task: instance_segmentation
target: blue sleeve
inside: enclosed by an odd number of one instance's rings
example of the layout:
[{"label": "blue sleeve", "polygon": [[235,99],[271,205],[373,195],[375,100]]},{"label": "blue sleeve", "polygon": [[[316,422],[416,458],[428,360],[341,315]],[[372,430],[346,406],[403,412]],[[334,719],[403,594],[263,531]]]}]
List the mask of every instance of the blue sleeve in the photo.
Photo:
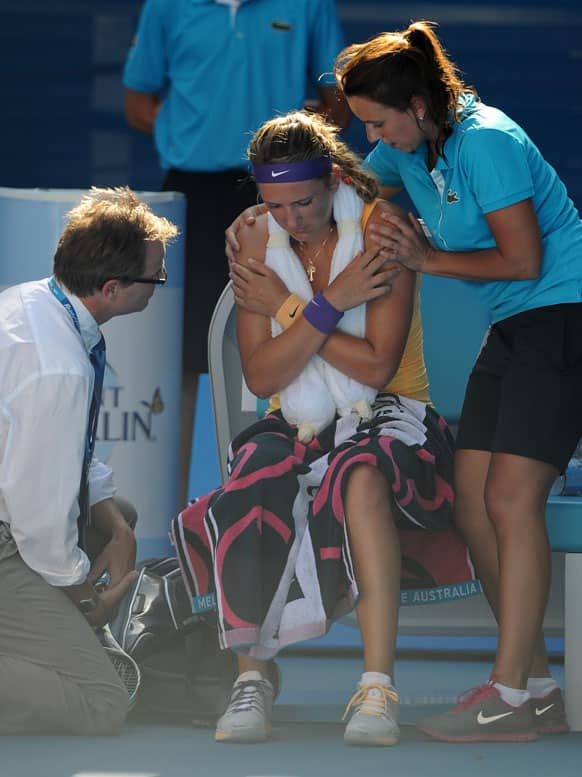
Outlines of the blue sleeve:
[{"label": "blue sleeve", "polygon": [[484,214],[488,213],[520,202],[534,196],[534,186],[526,149],[518,137],[503,130],[486,128],[467,132],[463,137],[459,151],[459,167]]},{"label": "blue sleeve", "polygon": [[398,154],[402,153],[379,141],[365,159],[364,164],[369,169],[375,174],[379,181],[381,186],[393,188],[402,188],[404,184],[401,178],[398,163]]},{"label": "blue sleeve", "polygon": [[123,73],[123,85],[129,89],[149,94],[158,94],[164,89],[167,79],[167,54],[165,21],[171,13],[171,8],[164,12],[165,0],[146,0],[139,21],[137,32],[127,58]]},{"label": "blue sleeve", "polygon": [[307,3],[310,15],[309,22],[309,80],[316,86],[334,86],[336,81],[332,73],[335,59],[344,46],[344,39],[337,12],[335,0],[320,0],[316,2]]}]

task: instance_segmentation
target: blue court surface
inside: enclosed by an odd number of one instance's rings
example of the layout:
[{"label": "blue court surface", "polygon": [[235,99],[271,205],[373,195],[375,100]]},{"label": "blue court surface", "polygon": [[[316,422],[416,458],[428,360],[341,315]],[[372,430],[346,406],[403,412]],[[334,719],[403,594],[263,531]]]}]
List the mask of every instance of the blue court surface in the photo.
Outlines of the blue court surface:
[{"label": "blue court surface", "polygon": [[[388,748],[353,748],[343,744],[341,716],[361,671],[360,657],[350,655],[298,655],[290,653],[279,659],[283,674],[283,688],[274,716],[273,738],[269,743],[249,745],[215,744],[211,729],[193,728],[186,722],[178,725],[130,721],[119,738],[6,737],[1,740],[0,777],[207,777],[358,777],[362,775],[394,777],[508,777],[512,775],[573,777],[579,774],[582,755],[582,733],[548,737],[529,744],[498,743],[457,745],[432,742],[414,729],[413,720],[451,704],[458,692],[486,679],[489,663],[475,661],[401,658],[397,663],[397,680],[402,699],[402,736],[399,746]],[[556,666],[555,677],[561,679],[561,666]]]}]

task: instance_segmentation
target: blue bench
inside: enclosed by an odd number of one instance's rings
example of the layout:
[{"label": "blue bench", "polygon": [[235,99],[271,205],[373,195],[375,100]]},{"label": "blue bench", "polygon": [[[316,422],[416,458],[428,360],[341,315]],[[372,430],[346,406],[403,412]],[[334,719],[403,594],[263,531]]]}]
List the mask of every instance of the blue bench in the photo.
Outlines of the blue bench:
[{"label": "blue bench", "polygon": [[[425,355],[431,386],[431,395],[435,405],[453,427],[459,417],[467,378],[487,329],[487,315],[477,298],[461,284],[451,280],[424,276],[421,289]],[[546,515],[548,532],[552,549],[565,554],[564,652],[565,662],[564,684],[568,717],[573,730],[582,731],[582,600],[577,600],[578,591],[582,592],[582,497],[566,497],[552,496],[549,501]],[[216,306],[209,332],[209,369],[219,458],[222,478],[226,478],[225,460],[229,442],[235,434],[257,419],[257,401],[244,385],[236,336],[234,317],[234,299],[229,283]]]}]

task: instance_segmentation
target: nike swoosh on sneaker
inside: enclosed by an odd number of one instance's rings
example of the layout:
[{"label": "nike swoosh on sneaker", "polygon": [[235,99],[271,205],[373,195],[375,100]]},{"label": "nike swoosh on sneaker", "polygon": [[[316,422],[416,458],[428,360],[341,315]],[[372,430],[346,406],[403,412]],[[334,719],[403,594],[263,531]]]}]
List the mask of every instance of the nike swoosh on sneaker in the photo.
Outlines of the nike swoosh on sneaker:
[{"label": "nike swoosh on sneaker", "polygon": [[488,716],[485,715],[482,710],[480,710],[477,717],[477,722],[481,725],[487,725],[501,719],[514,714],[513,712],[502,713],[500,714]]},{"label": "nike swoosh on sneaker", "polygon": [[289,172],[289,170],[285,170],[279,172],[271,171],[272,178],[276,178],[284,174]]},{"label": "nike swoosh on sneaker", "polygon": [[540,709],[536,706],[535,711],[536,716],[540,716],[556,705],[552,703]]}]

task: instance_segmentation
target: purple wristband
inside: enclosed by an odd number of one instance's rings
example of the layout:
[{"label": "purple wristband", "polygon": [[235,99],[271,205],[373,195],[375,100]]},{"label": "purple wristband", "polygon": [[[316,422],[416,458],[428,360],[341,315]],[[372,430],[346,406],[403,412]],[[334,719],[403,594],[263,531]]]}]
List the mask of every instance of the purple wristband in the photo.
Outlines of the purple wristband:
[{"label": "purple wristband", "polygon": [[318,292],[302,311],[303,317],[313,326],[320,331],[326,334],[333,332],[344,313],[333,307],[321,292]]}]

